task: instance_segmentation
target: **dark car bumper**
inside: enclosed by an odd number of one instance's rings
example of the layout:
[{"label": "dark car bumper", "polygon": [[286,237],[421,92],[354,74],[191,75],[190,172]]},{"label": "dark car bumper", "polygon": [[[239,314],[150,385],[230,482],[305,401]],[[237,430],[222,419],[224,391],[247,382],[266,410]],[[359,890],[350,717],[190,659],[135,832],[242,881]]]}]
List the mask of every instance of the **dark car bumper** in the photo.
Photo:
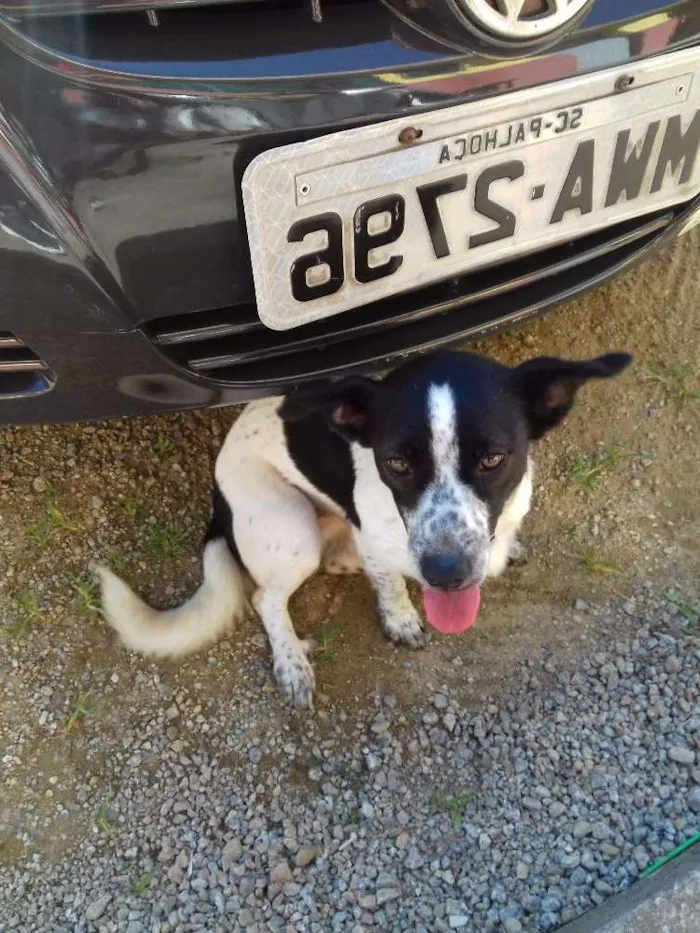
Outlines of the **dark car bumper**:
[{"label": "dark car bumper", "polygon": [[130,16],[104,14],[104,18],[0,21],[0,333],[18,340],[0,351],[0,423],[68,420],[237,402],[274,392],[320,374],[385,368],[393,358],[443,343],[463,341],[526,318],[605,280],[677,233],[699,205],[695,203],[628,222],[576,241],[283,333],[266,330],[257,318],[240,196],[240,178],[247,165],[262,150],[325,133],[557,80],[697,43],[700,30],[699,4],[600,1],[576,34],[534,55],[491,59],[475,48],[454,53],[404,26],[385,6],[369,2],[332,7],[323,25],[310,27],[297,9],[282,8],[272,30],[255,10],[239,14],[235,8],[174,14],[164,33],[150,33]]}]

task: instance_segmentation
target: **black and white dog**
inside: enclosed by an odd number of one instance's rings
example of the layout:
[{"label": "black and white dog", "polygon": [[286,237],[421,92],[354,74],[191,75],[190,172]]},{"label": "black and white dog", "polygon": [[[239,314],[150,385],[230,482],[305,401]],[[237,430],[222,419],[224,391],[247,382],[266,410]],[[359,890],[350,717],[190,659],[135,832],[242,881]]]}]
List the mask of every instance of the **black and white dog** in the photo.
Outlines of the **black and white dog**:
[{"label": "black and white dog", "polygon": [[256,586],[252,602],[266,629],[272,649],[275,676],[284,693],[298,706],[312,706],[314,683],[310,642],[298,639],[287,608],[290,597],[321,565],[332,574],[364,569],[376,589],[383,632],[391,641],[417,649],[425,642],[421,620],[408,595],[405,578],[417,580],[423,588],[425,614],[433,627],[443,633],[462,633],[476,621],[480,601],[480,585],[486,577],[500,574],[519,548],[517,533],[530,505],[533,480],[529,445],[558,424],[571,409],[577,390],[587,379],[615,377],[632,361],[628,354],[610,354],[585,362],[540,357],[513,369],[476,355],[441,352],[402,365],[380,381],[359,377],[303,387],[284,397],[250,403],[233,426],[216,461],[213,518],[204,549],[202,586],[184,605],[160,612],[147,606],[112,571],[98,566],[105,616],[129,648],[148,655],[175,656],[193,652],[221,635],[246,609],[244,572]]}]

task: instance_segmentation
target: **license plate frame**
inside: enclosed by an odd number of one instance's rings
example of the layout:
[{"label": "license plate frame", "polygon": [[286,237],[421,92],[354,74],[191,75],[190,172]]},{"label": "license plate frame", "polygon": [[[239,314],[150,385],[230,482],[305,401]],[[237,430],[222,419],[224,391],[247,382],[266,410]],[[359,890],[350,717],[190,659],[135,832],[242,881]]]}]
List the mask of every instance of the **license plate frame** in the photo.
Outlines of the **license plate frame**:
[{"label": "license plate frame", "polygon": [[[700,50],[691,49],[527,90],[344,131],[263,152],[248,165],[241,182],[259,317],[268,328],[283,331],[569,240],[614,224],[689,200],[700,191]],[[406,130],[419,130],[420,138],[406,144]]]}]

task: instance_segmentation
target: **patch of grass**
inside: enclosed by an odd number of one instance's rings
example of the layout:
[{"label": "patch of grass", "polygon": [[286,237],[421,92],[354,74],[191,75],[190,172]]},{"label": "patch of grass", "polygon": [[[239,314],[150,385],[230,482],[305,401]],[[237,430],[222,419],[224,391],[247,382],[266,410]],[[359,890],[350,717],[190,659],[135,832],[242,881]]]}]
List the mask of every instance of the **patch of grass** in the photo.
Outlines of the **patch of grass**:
[{"label": "patch of grass", "polygon": [[91,697],[91,691],[87,690],[79,694],[74,701],[71,713],[66,717],[65,724],[65,731],[70,734],[78,726],[91,711],[90,701]]},{"label": "patch of grass", "polygon": [[125,555],[114,555],[110,557],[110,563],[112,568],[115,572],[120,573],[125,569],[128,559]]},{"label": "patch of grass", "polygon": [[176,557],[181,554],[188,535],[186,531],[171,529],[165,527],[157,523],[153,523],[148,529],[145,550],[151,557],[160,558]]},{"label": "patch of grass", "polygon": [[594,547],[589,546],[581,548],[578,555],[582,564],[588,572],[593,573],[618,574],[624,573],[624,569],[620,564],[613,561],[608,561],[603,558]]},{"label": "patch of grass", "polygon": [[74,533],[81,530],[80,526],[71,522],[64,513],[58,506],[55,499],[50,499],[46,505],[46,520],[50,527],[57,531]]},{"label": "patch of grass", "polygon": [[134,889],[134,894],[138,896],[142,895],[148,890],[158,874],[155,869],[151,869],[143,874],[136,882]]},{"label": "patch of grass", "polygon": [[26,536],[36,549],[43,552],[51,542],[55,533],[75,533],[82,530],[81,526],[71,521],[57,503],[57,492],[50,486],[45,496],[44,517],[40,520],[29,525],[26,531]]},{"label": "patch of grass", "polygon": [[467,793],[455,796],[451,796],[439,793],[435,796],[435,805],[437,812],[449,813],[453,824],[457,828],[461,827],[464,821],[466,808],[474,799],[475,795],[472,793]]},{"label": "patch of grass", "polygon": [[331,649],[333,644],[343,629],[342,623],[336,622],[330,622],[323,627],[318,634],[317,639],[319,646],[319,650],[316,656],[317,660],[331,663],[337,661],[338,656],[337,651]]},{"label": "patch of grass", "polygon": [[134,520],[141,508],[141,502],[138,496],[131,494],[120,499],[120,507],[127,517]]},{"label": "patch of grass", "polygon": [[159,435],[154,445],[154,449],[156,454],[160,460],[164,460],[171,456],[174,451],[174,445],[171,439],[164,435]]},{"label": "patch of grass", "polygon": [[675,591],[671,590],[666,593],[666,598],[672,603],[677,606],[680,614],[687,622],[689,629],[695,631],[700,623],[700,599],[690,597],[686,597]]},{"label": "patch of grass", "polygon": [[591,490],[595,490],[599,487],[602,477],[607,473],[617,468],[626,456],[621,446],[616,442],[608,450],[603,452],[594,459],[582,454],[578,454],[573,463],[571,471],[574,482]]},{"label": "patch of grass", "polygon": [[43,611],[40,606],[36,595],[32,590],[25,588],[16,592],[11,602],[11,617],[9,622],[0,626],[0,634],[7,638],[18,641],[25,637],[34,625],[43,619]]},{"label": "patch of grass", "polygon": [[87,614],[94,613],[101,614],[101,609],[98,596],[99,592],[98,582],[90,577],[86,576],[80,576],[71,574],[69,577],[71,585],[77,594],[76,600],[78,611],[82,614]]},{"label": "patch of grass", "polygon": [[669,363],[659,362],[646,362],[640,367],[640,372],[644,380],[661,387],[667,400],[680,404],[688,400],[700,401],[700,390],[697,386],[697,376],[693,369],[690,365],[673,362]]},{"label": "patch of grass", "polygon": [[108,834],[111,834],[115,832],[117,828],[117,822],[109,816],[109,808],[107,804],[103,803],[99,810],[94,824],[102,831]]},{"label": "patch of grass", "polygon": [[53,536],[53,529],[44,521],[33,523],[26,528],[26,536],[29,541],[38,552],[43,552],[50,542]]}]

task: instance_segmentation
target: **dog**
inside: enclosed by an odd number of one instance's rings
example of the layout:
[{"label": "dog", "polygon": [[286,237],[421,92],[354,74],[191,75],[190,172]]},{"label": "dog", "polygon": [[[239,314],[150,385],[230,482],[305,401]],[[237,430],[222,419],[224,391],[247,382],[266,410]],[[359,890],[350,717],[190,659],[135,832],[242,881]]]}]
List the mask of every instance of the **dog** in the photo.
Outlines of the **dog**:
[{"label": "dog", "polygon": [[420,582],[427,621],[442,634],[465,632],[476,621],[484,578],[499,575],[520,551],[518,532],[531,503],[533,470],[530,446],[566,418],[579,388],[589,380],[615,377],[631,363],[631,355],[616,352],[583,362],[541,357],[512,368],[471,353],[439,352],[405,363],[380,380],[362,376],[304,385],[284,396],[249,403],[232,427],[216,460],[212,518],[203,553],[203,583],[181,607],[160,611],[149,607],[107,567],[98,567],[104,615],[128,648],[146,655],[181,656],[197,650],[223,634],[246,611],[246,577],[254,583],[253,603],[270,639],[275,677],[283,693],[298,707],[312,707],[315,678],[311,663],[312,643],[297,637],[288,610],[289,597],[322,565],[330,573],[349,573],[364,569],[376,591],[381,626],[389,641],[415,649],[424,645],[425,635],[420,616],[408,595],[406,577]]}]

